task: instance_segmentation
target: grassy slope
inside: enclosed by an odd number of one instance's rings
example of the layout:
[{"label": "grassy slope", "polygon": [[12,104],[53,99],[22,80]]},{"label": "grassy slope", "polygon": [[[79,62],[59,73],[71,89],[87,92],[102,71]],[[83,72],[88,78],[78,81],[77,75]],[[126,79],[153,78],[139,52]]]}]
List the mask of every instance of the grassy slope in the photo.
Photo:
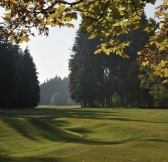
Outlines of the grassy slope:
[{"label": "grassy slope", "polygon": [[[167,152],[168,148],[168,114],[167,110],[153,110],[131,109],[99,109],[59,108],[46,108],[38,108],[34,110],[9,110],[11,111],[0,110],[0,161],[9,161],[13,160],[30,161],[49,161],[72,162],[141,162],[168,162],[168,156]],[[17,116],[17,115],[30,114],[53,115],[46,118],[29,118]]]}]

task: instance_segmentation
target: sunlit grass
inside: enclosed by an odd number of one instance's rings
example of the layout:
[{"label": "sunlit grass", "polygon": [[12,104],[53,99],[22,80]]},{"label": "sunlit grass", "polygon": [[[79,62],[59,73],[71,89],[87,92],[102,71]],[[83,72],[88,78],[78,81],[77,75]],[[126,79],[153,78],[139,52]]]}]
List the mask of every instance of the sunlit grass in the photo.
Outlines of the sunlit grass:
[{"label": "sunlit grass", "polygon": [[[133,109],[120,109],[86,108],[82,109],[78,107],[53,107],[42,106],[35,109],[17,110],[10,110],[0,109],[0,161],[15,161],[19,160],[24,161],[39,161],[82,162],[151,162],[168,162],[168,156],[167,152],[168,146],[168,115],[167,110]],[[23,115],[43,115],[43,117],[37,118],[33,118],[22,116]]]}]

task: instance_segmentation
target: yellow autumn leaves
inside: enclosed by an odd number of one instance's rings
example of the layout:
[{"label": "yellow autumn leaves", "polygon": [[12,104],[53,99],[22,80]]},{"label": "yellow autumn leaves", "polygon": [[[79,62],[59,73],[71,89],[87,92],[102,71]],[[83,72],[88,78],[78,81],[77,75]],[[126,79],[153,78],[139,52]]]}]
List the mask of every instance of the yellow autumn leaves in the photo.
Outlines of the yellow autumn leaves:
[{"label": "yellow autumn leaves", "polygon": [[[125,47],[129,46],[129,42],[123,41],[119,39],[121,35],[126,34],[130,28],[134,30],[139,28],[143,28],[141,20],[141,16],[144,9],[147,3],[155,4],[155,0],[135,0],[137,1],[127,0],[123,1],[119,0],[105,0],[97,1],[75,0],[71,1],[65,0],[61,0],[57,1],[53,0],[0,0],[0,7],[2,7],[6,10],[3,16],[2,15],[3,21],[0,22],[1,31],[0,35],[9,39],[7,40],[19,43],[26,41],[29,41],[29,37],[35,34],[32,32],[32,28],[36,28],[39,32],[39,34],[48,36],[49,30],[49,26],[55,27],[60,26],[72,28],[74,27],[72,22],[77,19],[78,13],[82,18],[82,22],[81,27],[84,32],[89,32],[91,39],[98,37],[102,40],[102,44],[100,44],[95,52],[97,54],[103,52],[108,55],[111,53],[115,53],[123,57],[128,57],[124,51]],[[167,0],[163,0],[163,4],[158,8],[156,15],[160,20],[161,27],[154,37],[150,39],[149,46],[147,46],[148,49],[146,55],[151,56],[147,59],[154,59],[153,61],[157,60],[157,54],[152,54],[152,50],[150,48],[154,45],[159,55],[162,55],[162,52],[168,51],[168,38],[166,34],[168,32],[168,28],[166,26],[168,20],[167,5]],[[151,21],[146,28],[145,26],[143,30],[150,32],[155,29],[156,26]],[[159,75],[159,67],[162,67],[163,62],[158,62],[156,67],[156,75]],[[142,62],[142,64],[150,64],[154,67],[150,60],[146,60],[147,62]],[[165,57],[161,60],[168,61]],[[164,73],[167,74],[167,70],[164,70]],[[167,66],[167,63],[164,65]]]}]

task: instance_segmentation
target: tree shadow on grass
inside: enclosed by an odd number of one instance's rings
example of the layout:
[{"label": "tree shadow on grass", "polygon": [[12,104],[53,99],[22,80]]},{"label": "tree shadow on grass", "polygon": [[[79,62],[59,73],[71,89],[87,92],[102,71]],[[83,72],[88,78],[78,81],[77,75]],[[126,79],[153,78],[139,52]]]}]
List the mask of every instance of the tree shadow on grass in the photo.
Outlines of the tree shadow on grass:
[{"label": "tree shadow on grass", "polygon": [[69,131],[69,132],[48,122],[41,119],[33,119],[31,118],[26,120],[26,122],[24,122],[18,119],[19,118],[13,119],[9,118],[2,118],[3,122],[7,123],[6,124],[24,137],[29,139],[31,140],[38,141],[42,139],[46,139],[52,141],[65,141],[70,140],[75,138],[79,138],[80,136],[74,134]]},{"label": "tree shadow on grass", "polygon": [[[120,116],[124,116],[119,112],[113,112],[111,109],[111,112],[104,111],[96,109],[97,110],[81,109],[47,109],[47,110],[43,108],[42,109],[38,108],[39,109],[36,109],[34,114],[44,115],[53,115],[52,117],[40,118],[27,118],[21,117],[23,118],[17,117],[16,116],[13,118],[8,116],[0,118],[4,121],[4,122],[17,131],[23,136],[31,140],[33,140],[37,141],[42,138],[52,141],[71,142],[84,143],[93,145],[98,144],[96,145],[121,144],[127,142],[135,141],[135,138],[128,139],[119,141],[108,141],[94,140],[90,140],[85,137],[85,133],[91,133],[93,132],[86,128],[74,128],[64,129],[63,126],[67,125],[67,123],[63,121],[59,121],[53,122],[54,119],[68,118],[85,119],[111,120],[121,121],[128,122],[139,122],[160,123],[167,123],[165,122],[150,121],[140,120],[129,119],[126,115],[125,118],[124,118]],[[17,114],[23,113],[23,111],[22,110],[21,112]],[[31,114],[32,110],[28,112]],[[24,119],[26,120],[21,120]]]},{"label": "tree shadow on grass", "polygon": [[[55,142],[61,142],[61,146],[67,143],[73,143],[91,145],[118,145],[135,142],[157,142],[168,143],[168,140],[164,139],[159,139],[150,138],[146,139],[135,137],[130,138],[126,139],[122,139],[117,141],[113,141],[111,140],[107,141],[99,139],[90,139],[85,135],[93,132],[88,129],[82,127],[63,129],[63,126],[65,126],[69,123],[64,120],[58,120],[54,121],[54,119],[70,118],[81,119],[111,120],[127,122],[136,122],[159,123],[168,123],[166,122],[139,120],[129,119],[129,114],[125,115],[120,112],[116,112],[112,110],[108,112],[96,109],[97,110],[82,109],[84,110],[78,109],[46,109],[39,109],[34,110],[30,110],[22,111],[11,113],[6,112],[4,118],[2,115],[0,118],[2,120],[10,127],[14,129],[24,137],[35,141],[39,141],[41,138]],[[4,162],[9,161],[30,161],[34,162],[43,161],[56,161],[60,162],[64,160],[58,157],[54,158],[38,158],[34,157],[16,158],[12,159],[9,155],[0,155],[0,161]],[[52,115],[54,116],[44,118],[40,118],[36,119],[35,118],[17,117],[18,114],[29,114]]]},{"label": "tree shadow on grass", "polygon": [[125,114],[121,112],[117,112],[110,109],[108,110],[112,110],[110,112],[99,110],[98,108],[94,111],[92,108],[91,110],[87,109],[52,109],[46,110],[38,108],[39,109],[39,113],[45,113],[47,115],[53,115],[53,117],[58,118],[66,118],[87,119],[110,120],[120,121],[129,122],[138,122],[155,123],[168,123],[167,121],[153,121],[145,120],[131,119],[129,118],[129,114]]},{"label": "tree shadow on grass", "polygon": [[[13,119],[4,119],[4,123],[5,122],[11,127],[17,131],[24,137],[28,138],[28,139],[37,141],[42,138],[48,140],[55,142],[61,142],[66,143],[70,142],[83,144],[96,145],[104,145],[121,144],[130,142],[134,142],[138,140],[145,141],[153,141],[151,140],[158,142],[167,142],[166,140],[158,139],[148,139],[132,138],[115,141],[105,141],[98,139],[88,139],[85,133],[93,133],[89,129],[80,127],[76,128],[74,128],[64,129],[50,123],[42,119],[28,119],[28,121],[31,126],[26,125],[28,126],[25,127],[19,120],[17,121],[16,121]],[[31,127],[34,127],[34,129],[30,130],[29,131],[29,127],[31,129]],[[33,131],[36,130],[35,132]]]},{"label": "tree shadow on grass", "polygon": [[3,162],[10,162],[11,161],[12,162],[13,161],[12,158],[11,158],[7,155],[0,155],[0,161]]},{"label": "tree shadow on grass", "polygon": [[141,139],[140,141],[153,142],[157,142],[168,143],[168,139],[160,139],[154,138],[150,138],[148,139]]},{"label": "tree shadow on grass", "polygon": [[14,129],[23,136],[27,138],[32,140],[36,140],[36,137],[31,134],[31,129],[33,129],[29,126],[31,125],[28,125],[28,122],[14,118],[8,117],[4,117],[0,119],[4,122],[10,127]]},{"label": "tree shadow on grass", "polygon": [[72,118],[87,119],[110,120],[122,121],[129,122],[138,122],[155,123],[168,123],[168,121],[154,121],[146,120],[130,119],[129,113],[125,114],[124,113],[119,111],[120,112],[113,111],[113,110],[109,108],[110,112],[99,110],[99,108],[98,108],[94,111],[92,108],[91,110],[87,109],[70,109],[56,110],[56,114],[54,113],[52,114],[55,114],[55,117],[60,118]]},{"label": "tree shadow on grass", "polygon": [[81,134],[88,133],[92,133],[92,131],[86,128],[80,127],[76,127],[78,128],[68,128],[67,130],[78,133],[83,133]]},{"label": "tree shadow on grass", "polygon": [[[75,132],[83,134],[86,133],[90,133],[88,129],[82,128],[71,128],[71,132],[58,127],[50,123],[42,118],[43,119],[27,119],[30,125],[36,129],[36,132],[35,132],[31,134],[29,130],[22,129],[23,125],[22,126],[18,124],[18,122],[22,122],[16,118],[17,122],[12,119],[6,118],[8,119],[4,119],[4,123],[5,122],[10,126],[15,129],[25,137],[30,139],[32,140],[36,140],[37,135],[38,136],[51,141],[56,142],[62,142],[61,145],[63,145],[67,143],[73,143],[91,145],[119,145],[129,143],[142,141],[143,142],[164,142],[168,143],[168,140],[162,139],[144,139],[136,137],[114,141],[105,141],[98,139],[88,139],[86,135],[74,134],[72,133]],[[34,157],[14,158],[13,158],[9,155],[0,155],[0,161],[4,162],[9,161],[29,161],[33,162],[44,161],[56,161],[61,162],[64,160],[58,157],[54,158],[50,158],[43,157],[45,158]],[[45,147],[44,150],[45,152]]]},{"label": "tree shadow on grass", "polygon": [[79,118],[100,119],[104,119],[111,116],[124,116],[126,115],[120,112],[113,112],[112,109],[108,109],[111,110],[110,112],[99,110],[99,108],[95,109],[96,110],[90,109],[82,109],[76,108],[72,109],[64,109],[46,108],[37,108],[35,109],[30,109],[22,110],[18,109],[18,110],[9,111],[5,110],[4,115],[41,115],[52,116],[50,115],[60,118]]},{"label": "tree shadow on grass", "polygon": [[[81,109],[77,108],[71,109],[73,108],[67,109],[69,108],[63,109],[49,108],[45,107],[47,108],[40,108],[21,110],[12,110],[8,112],[7,110],[4,110],[3,114],[7,116],[18,115],[46,115],[47,121],[49,118],[53,119],[54,118],[67,118],[86,119],[111,120],[129,122],[137,122],[156,123],[168,123],[168,121],[152,121],[146,120],[130,119],[129,114],[130,113],[124,114],[124,112],[119,111],[117,112],[111,108],[109,108],[109,111],[103,111],[103,110],[98,108],[92,109],[87,108]],[[58,126],[63,126],[67,123],[62,123],[60,121]],[[47,116],[51,116],[51,117],[47,117]]]},{"label": "tree shadow on grass", "polygon": [[[128,116],[124,116],[121,112],[117,112],[110,109],[109,108],[110,112],[97,109],[93,110],[94,109],[54,109],[50,108],[46,109],[42,108],[37,108],[39,109],[31,110],[26,110],[25,112],[30,115],[33,111],[34,113],[32,114],[45,115],[52,115],[54,116],[43,118],[37,118],[39,119],[24,117],[17,117],[16,115],[20,115],[20,113],[23,113],[23,109],[16,114],[16,110],[13,118],[10,113],[6,115],[11,115],[9,116],[1,117],[1,119],[5,122],[11,127],[18,131],[19,133],[25,137],[29,138],[31,140],[35,140],[39,141],[37,137],[47,138],[45,139],[54,140],[64,140],[68,139],[68,142],[72,138],[78,138],[84,134],[85,133],[91,133],[89,129],[83,128],[73,128],[68,131],[67,131],[61,127],[68,125],[66,124],[69,124],[63,120],[58,121],[60,120],[53,121],[56,119],[69,118],[82,119],[111,120],[127,122],[135,122],[162,123],[166,123],[168,122],[153,121],[139,120],[133,119],[129,119]],[[75,134],[75,135],[72,133],[77,133],[80,135],[79,136]],[[26,120],[21,120],[24,119]],[[70,137],[69,139],[67,138]]]},{"label": "tree shadow on grass", "polygon": [[43,161],[52,162],[63,162],[62,158],[54,157],[55,158],[47,157],[42,157],[44,158],[40,157],[42,158],[34,157],[17,157],[5,156],[1,156],[0,154],[0,162],[17,162],[15,161],[24,162],[39,162]]},{"label": "tree shadow on grass", "polygon": [[[46,121],[42,119],[28,119],[29,126],[26,122],[26,126],[23,125],[25,124],[16,118],[16,120],[7,118],[6,118],[2,120],[4,121],[4,122],[17,131],[24,137],[29,139],[32,140],[38,141],[38,139],[43,139],[41,138],[55,142],[60,142],[67,143],[69,142],[86,144],[95,145],[102,145],[119,144],[133,140],[135,140],[135,138],[128,139],[119,141],[105,141],[97,139],[93,140],[92,139],[88,139],[85,133],[92,133],[89,129],[85,128],[71,128],[71,130],[61,128]],[[33,127],[34,129],[31,128]]]},{"label": "tree shadow on grass", "polygon": [[110,118],[108,119],[117,121],[130,122],[139,122],[152,123],[164,123],[162,124],[168,123],[168,122],[157,121],[153,121],[141,120],[132,119],[126,118],[122,118],[118,117],[120,118]]}]

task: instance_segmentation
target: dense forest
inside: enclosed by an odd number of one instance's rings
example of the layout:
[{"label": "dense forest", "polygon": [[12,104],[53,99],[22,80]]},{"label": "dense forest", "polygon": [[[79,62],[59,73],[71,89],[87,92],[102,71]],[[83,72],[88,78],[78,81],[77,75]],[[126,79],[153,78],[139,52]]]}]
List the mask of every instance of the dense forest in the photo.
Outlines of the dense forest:
[{"label": "dense forest", "polygon": [[[0,107],[6,108],[7,107],[12,108],[36,107],[40,101],[40,105],[68,105],[77,103],[81,103],[81,107],[130,107],[151,108],[155,107],[164,108],[168,108],[168,88],[167,84],[164,84],[164,78],[158,75],[155,75],[153,70],[149,67],[138,63],[139,59],[137,56],[137,52],[143,49],[145,45],[149,41],[149,37],[155,33],[153,32],[147,33],[142,29],[140,28],[136,30],[129,29],[127,34],[120,35],[120,41],[131,41],[130,46],[126,48],[123,52],[122,56],[127,56],[123,54],[125,53],[129,54],[129,58],[123,58],[113,53],[106,55],[102,53],[95,55],[94,52],[98,45],[102,43],[102,39],[97,38],[95,39],[89,39],[89,33],[83,33],[80,28],[77,32],[73,47],[72,48],[72,54],[69,63],[69,67],[70,73],[68,78],[61,78],[57,76],[46,81],[39,86],[39,83],[35,64],[28,48],[26,48],[23,52],[19,46],[8,43],[4,40],[0,38],[0,58],[1,62],[0,67]],[[143,25],[146,27],[149,21],[143,12],[141,20]],[[107,38],[107,40],[113,37],[112,35]],[[150,21],[156,22],[151,19]]]},{"label": "dense forest", "polygon": [[[72,50],[72,54],[69,62],[70,76],[69,74],[70,84],[69,86],[70,90],[71,98],[77,102],[81,102],[81,107],[112,107],[116,106],[133,107],[150,108],[155,107],[168,108],[168,90],[165,84],[162,83],[163,78],[157,77],[153,77],[151,72],[149,71],[147,67],[144,68],[139,65],[137,61],[137,52],[141,50],[145,45],[148,42],[149,38],[153,33],[145,33],[142,29],[132,30],[131,27],[127,35],[123,35],[119,38],[122,40],[131,40],[132,44],[126,48],[125,52],[129,54],[129,59],[120,57],[120,56],[111,53],[109,56],[101,53],[97,55],[94,54],[96,47],[100,44],[101,40],[97,39],[88,39],[88,34],[82,33],[80,29],[78,30]],[[145,27],[148,23],[148,21],[144,13],[141,20]]]},{"label": "dense forest", "polygon": [[69,90],[68,85],[69,87],[69,79],[65,77],[66,78],[61,79],[61,78],[57,76],[55,77],[45,81],[40,85],[41,91],[40,104],[43,105],[64,105],[75,104],[70,98]]},{"label": "dense forest", "polygon": [[27,47],[23,52],[21,49],[18,45],[13,45],[9,43],[6,43],[2,38],[0,41],[0,76],[1,76],[0,81],[0,107],[5,108],[29,108],[37,106],[39,102],[40,98],[40,90],[39,83],[37,75],[36,67],[33,61],[33,59]]}]

